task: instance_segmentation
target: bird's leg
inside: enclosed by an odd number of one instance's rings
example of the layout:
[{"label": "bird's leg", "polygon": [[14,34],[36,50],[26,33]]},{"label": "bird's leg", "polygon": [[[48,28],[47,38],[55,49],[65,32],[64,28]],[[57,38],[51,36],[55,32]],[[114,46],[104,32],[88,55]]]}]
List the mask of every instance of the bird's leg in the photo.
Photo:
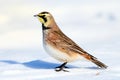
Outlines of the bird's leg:
[{"label": "bird's leg", "polygon": [[64,66],[68,63],[66,62],[61,65],[57,67],[56,67],[55,71],[60,72],[58,71],[63,71],[67,72],[69,71],[63,69],[68,67]]},{"label": "bird's leg", "polygon": [[64,66],[64,68],[68,68],[70,67]]}]

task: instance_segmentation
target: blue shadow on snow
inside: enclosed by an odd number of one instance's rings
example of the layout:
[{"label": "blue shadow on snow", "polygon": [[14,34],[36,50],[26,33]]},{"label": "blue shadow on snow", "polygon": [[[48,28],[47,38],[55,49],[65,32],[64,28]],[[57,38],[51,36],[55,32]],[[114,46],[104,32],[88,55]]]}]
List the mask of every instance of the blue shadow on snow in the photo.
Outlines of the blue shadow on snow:
[{"label": "blue shadow on snow", "polygon": [[[30,68],[39,69],[54,69],[56,67],[61,65],[61,64],[49,62],[44,61],[40,60],[36,60],[22,63],[16,61],[8,60],[0,60],[0,62],[2,62],[10,64],[20,64]],[[69,65],[67,66],[70,68],[77,68],[75,66]]]}]

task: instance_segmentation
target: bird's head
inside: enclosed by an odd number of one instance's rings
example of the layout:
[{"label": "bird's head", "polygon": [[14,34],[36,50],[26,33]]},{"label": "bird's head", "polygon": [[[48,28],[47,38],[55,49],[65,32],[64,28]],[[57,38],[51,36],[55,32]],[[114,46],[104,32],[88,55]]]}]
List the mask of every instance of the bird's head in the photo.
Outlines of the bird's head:
[{"label": "bird's head", "polygon": [[48,26],[52,23],[54,22],[53,16],[48,12],[42,12],[36,15],[33,16],[36,17],[37,17],[42,24],[47,27]]}]

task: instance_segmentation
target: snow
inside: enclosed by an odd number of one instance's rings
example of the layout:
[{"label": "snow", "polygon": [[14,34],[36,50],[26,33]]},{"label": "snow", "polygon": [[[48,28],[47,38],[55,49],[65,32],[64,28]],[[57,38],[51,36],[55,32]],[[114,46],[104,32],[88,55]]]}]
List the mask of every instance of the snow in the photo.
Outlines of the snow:
[{"label": "snow", "polygon": [[[0,80],[119,80],[120,78],[120,61],[119,63],[120,57],[120,21],[120,4],[119,6],[120,1],[118,0],[82,0],[73,1],[67,0],[62,0],[58,1],[54,0],[49,2],[46,0],[41,0],[37,1],[33,0],[13,0],[9,1],[5,0],[0,0],[0,6],[1,4],[0,11],[1,9],[0,16]],[[52,13],[55,18],[55,19],[62,31],[79,45],[88,52],[96,57],[101,61],[107,65],[108,65],[108,69],[99,69],[97,66],[90,62],[82,61],[78,61],[66,64],[70,68],[66,69],[70,72],[55,72],[54,68],[63,63],[61,63],[54,59],[45,52],[42,45],[42,36],[41,25],[36,18],[33,17],[33,15],[38,13],[42,11],[48,11]],[[69,1],[69,4],[65,4],[68,3]]]}]

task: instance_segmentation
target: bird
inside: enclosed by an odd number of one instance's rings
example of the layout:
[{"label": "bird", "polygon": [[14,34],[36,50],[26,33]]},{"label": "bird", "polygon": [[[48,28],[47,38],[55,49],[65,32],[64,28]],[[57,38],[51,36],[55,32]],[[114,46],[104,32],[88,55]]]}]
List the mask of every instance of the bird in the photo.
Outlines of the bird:
[{"label": "bird", "polygon": [[93,63],[97,65],[99,68],[106,69],[108,66],[103,63],[100,61],[95,57],[84,50],[70,38],[66,36],[58,26],[53,16],[50,12],[44,11],[39,13],[33,16],[36,17],[37,17],[39,21],[40,21],[42,25],[43,41],[43,46],[45,50],[49,55],[62,63],[61,65],[55,68],[55,71],[59,72],[60,71],[66,71],[67,73],[67,70],[65,70],[66,67],[67,69],[66,64],[70,62],[75,62],[73,61],[84,59]]}]

